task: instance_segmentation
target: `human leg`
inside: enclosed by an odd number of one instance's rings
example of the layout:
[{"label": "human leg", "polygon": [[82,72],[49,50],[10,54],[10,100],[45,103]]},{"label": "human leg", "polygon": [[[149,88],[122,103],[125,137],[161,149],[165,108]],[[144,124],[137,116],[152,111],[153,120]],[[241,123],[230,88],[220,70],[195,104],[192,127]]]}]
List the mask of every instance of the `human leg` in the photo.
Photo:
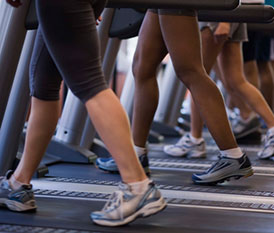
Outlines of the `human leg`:
[{"label": "human leg", "polygon": [[220,55],[218,60],[224,77],[231,89],[235,90],[235,91],[240,98],[245,99],[251,108],[264,119],[269,128],[274,127],[274,116],[270,108],[268,107],[266,102],[260,92],[251,84],[246,80],[244,76],[242,56],[241,49],[241,44],[234,42],[229,42],[225,44],[223,49]]},{"label": "human leg", "polygon": [[[243,176],[249,176],[253,174],[250,163],[248,159],[237,146],[228,121],[222,97],[217,87],[210,79],[203,68],[202,60],[200,50],[200,43],[198,31],[197,22],[194,17],[177,17],[175,21],[171,16],[161,16],[160,23],[164,39],[174,65],[175,70],[178,76],[190,90],[193,98],[213,137],[221,150],[223,157],[207,171],[205,173],[197,174],[193,174],[192,180],[196,183],[218,183],[232,176],[242,177]],[[222,163],[226,160],[227,166],[218,169],[218,164]],[[223,122],[222,127],[217,126],[216,122]],[[178,29],[177,24],[180,24],[182,30]],[[231,155],[233,157],[228,159],[227,154]],[[177,38],[181,38],[180,42]],[[188,58],[184,59],[184,55]],[[186,61],[183,63],[180,61]]]},{"label": "human leg", "polygon": [[[200,49],[200,39],[196,18],[185,16],[176,17],[176,21],[172,16],[162,15],[160,19],[161,28],[166,45],[173,61],[174,67],[178,77],[181,79],[191,92],[192,96],[212,135],[220,149],[223,150],[237,147],[234,137],[231,131],[229,123],[226,114],[222,97],[216,85],[211,81],[203,67],[202,59]],[[217,126],[216,122],[222,122],[222,127]],[[179,24],[181,28],[177,28]]]},{"label": "human leg", "polygon": [[[133,116],[132,124],[134,144],[135,144],[135,149],[141,162],[143,167],[148,174],[149,172],[149,165],[147,156],[146,143],[150,128],[158,103],[159,92],[156,77],[156,71],[160,63],[165,56],[167,52],[164,44],[162,38],[158,20],[158,14],[148,11],[145,17],[140,31],[136,50],[134,55],[133,64],[133,72],[135,80],[135,92]],[[98,158],[96,162],[98,167],[103,170],[114,172],[118,171],[116,163],[111,159]]]},{"label": "human leg", "polygon": [[[202,117],[200,116],[200,112],[192,97],[191,99],[191,131],[190,135],[183,136],[175,145],[168,145],[164,147],[164,152],[172,156],[184,156],[189,155],[190,158],[203,157],[205,156],[205,142],[202,137],[203,123],[204,123]],[[217,41],[214,37],[213,33],[208,26],[202,28],[201,36],[202,38],[202,52],[203,56],[204,66],[208,74],[209,74],[224,43],[227,39],[226,37],[220,38]]]},{"label": "human leg", "polygon": [[155,112],[157,108],[159,95],[158,86],[156,78],[157,68],[167,53],[167,51],[162,36],[159,24],[158,14],[148,11],[144,19],[139,35],[138,42],[133,61],[133,72],[135,80],[135,92],[133,116],[132,125],[134,142],[136,146],[145,148],[150,128]]},{"label": "human leg", "polygon": [[[124,212],[126,203],[118,207],[113,205],[112,214],[110,216],[105,207],[101,212],[92,213],[91,217],[97,224],[113,226],[126,224],[139,216],[148,216],[161,210],[165,207],[165,203],[159,192],[148,179],[140,165],[133,147],[129,123],[125,114],[117,98],[111,90],[107,89],[101,69],[99,42],[95,24],[94,10],[89,0],[61,0],[57,2],[53,0],[45,0],[43,1],[37,1],[38,16],[44,38],[47,46],[65,81],[76,96],[80,98],[87,108],[89,115],[93,122],[95,127],[114,158],[120,171],[121,176],[132,196],[132,201],[130,202],[129,211]],[[122,203],[124,196],[125,189],[110,197],[114,199],[117,194]],[[48,19],[47,11],[50,11],[54,19]],[[75,54],[73,56],[64,56],[66,52]],[[143,205],[140,211],[136,209],[138,204]],[[141,203],[142,198],[146,198],[148,202]],[[118,212],[122,211],[124,216],[122,219]],[[153,210],[149,210],[150,204],[153,204]],[[146,196],[148,192],[152,192],[152,195]]]}]

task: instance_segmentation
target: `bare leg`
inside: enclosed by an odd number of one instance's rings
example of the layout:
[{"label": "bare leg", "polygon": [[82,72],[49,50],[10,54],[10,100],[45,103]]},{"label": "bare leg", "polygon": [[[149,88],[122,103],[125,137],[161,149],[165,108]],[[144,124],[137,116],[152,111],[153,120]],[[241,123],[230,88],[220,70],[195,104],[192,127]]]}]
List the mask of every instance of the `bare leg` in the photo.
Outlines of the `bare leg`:
[{"label": "bare leg", "polygon": [[249,83],[245,78],[243,68],[243,64],[241,48],[241,44],[234,42],[227,42],[224,47],[219,57],[219,62],[221,69],[221,71],[231,89],[235,90],[235,91],[239,97],[247,101],[247,102],[252,109],[263,118],[269,128],[274,126],[274,116],[271,110],[263,97],[256,87]]},{"label": "bare leg", "polygon": [[222,96],[215,84],[211,80],[206,73],[205,69],[203,68],[202,57],[200,47],[200,39],[197,21],[196,17],[178,16],[163,15],[159,16],[162,33],[168,50],[173,61],[174,67],[178,77],[180,78],[189,89],[196,104],[212,135],[220,149],[223,150],[237,148],[237,144],[229,124],[226,113]]},{"label": "bare leg", "polygon": [[135,79],[135,91],[134,108],[132,128],[133,128],[133,136],[135,145],[141,147],[145,147],[150,128],[158,103],[159,92],[156,77],[156,72],[157,68],[167,53],[166,47],[162,38],[159,22],[158,15],[149,11],[148,11],[146,15],[139,34],[139,37],[133,63],[133,71]]},{"label": "bare leg", "polygon": [[270,62],[257,62],[259,70],[260,78],[260,88],[263,95],[271,109],[273,105],[273,91],[274,87],[273,76],[273,71]]},{"label": "bare leg", "polygon": [[253,85],[257,88],[259,89],[260,84],[259,83],[259,73],[256,61],[254,60],[250,61],[244,62],[244,72],[247,80]]},{"label": "bare leg", "polygon": [[25,145],[23,155],[17,168],[14,173],[14,176],[19,182],[28,184],[29,183],[43,156],[46,150],[48,144],[55,130],[59,115],[60,106],[59,101],[43,101],[33,97],[31,105],[32,105],[28,126]]},{"label": "bare leg", "polygon": [[95,97],[87,101],[86,105],[91,119],[95,126],[97,131],[103,140],[113,157],[116,162],[123,180],[126,183],[141,181],[147,178],[134,151],[132,138],[130,128],[129,122],[127,116],[118,99],[115,95],[111,90],[105,90],[96,95]]},{"label": "bare leg", "polygon": [[[205,70],[209,74],[216,61],[218,55],[221,50],[224,43],[224,42],[228,39],[224,37],[217,41],[214,38],[214,36],[212,32],[209,28],[205,28],[201,33],[202,41],[202,52]],[[191,101],[191,135],[196,138],[202,138],[203,121],[202,116],[201,118],[199,110],[193,100],[192,98]]]}]

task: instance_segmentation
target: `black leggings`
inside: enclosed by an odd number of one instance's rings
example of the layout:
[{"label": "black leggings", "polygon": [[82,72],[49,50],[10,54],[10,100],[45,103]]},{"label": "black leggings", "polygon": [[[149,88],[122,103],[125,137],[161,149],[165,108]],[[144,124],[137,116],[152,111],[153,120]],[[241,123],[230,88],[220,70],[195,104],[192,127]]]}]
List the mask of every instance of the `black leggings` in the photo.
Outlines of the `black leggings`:
[{"label": "black leggings", "polygon": [[72,92],[84,103],[91,98],[103,90],[108,89],[105,81],[101,67],[100,45],[96,27],[96,20],[100,15],[105,5],[105,0],[36,0],[37,12],[39,23],[38,33],[36,39],[30,67],[30,85],[31,95],[39,99],[49,101],[54,101],[59,99],[59,94],[60,84],[63,79]]}]

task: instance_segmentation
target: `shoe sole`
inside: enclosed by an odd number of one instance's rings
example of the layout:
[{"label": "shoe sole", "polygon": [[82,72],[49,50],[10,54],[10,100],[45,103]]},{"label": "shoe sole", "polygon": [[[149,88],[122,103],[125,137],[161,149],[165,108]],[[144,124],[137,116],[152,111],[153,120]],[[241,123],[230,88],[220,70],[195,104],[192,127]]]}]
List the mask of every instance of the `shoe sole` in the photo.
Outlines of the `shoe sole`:
[{"label": "shoe sole", "polygon": [[7,199],[0,199],[0,203],[4,206],[5,206],[10,210],[18,212],[22,212],[29,211],[37,209],[36,203],[35,200],[31,200],[27,202],[24,204],[13,200]]},{"label": "shoe sole", "polygon": [[111,227],[120,226],[128,224],[132,222],[138,218],[145,218],[156,214],[162,211],[166,208],[167,205],[163,197],[162,197],[157,201],[153,202],[146,205],[138,211],[124,219],[123,221],[117,221],[97,220],[91,218],[94,223],[98,225],[107,226]]},{"label": "shoe sole", "polygon": [[235,178],[233,179],[237,180],[241,178],[246,178],[252,176],[254,173],[252,168],[248,168],[244,170],[241,170],[242,173],[238,173],[227,176],[220,178],[217,180],[206,181],[204,180],[198,181],[194,180],[192,181],[196,184],[215,185],[222,183],[226,181],[230,181],[231,178]]}]

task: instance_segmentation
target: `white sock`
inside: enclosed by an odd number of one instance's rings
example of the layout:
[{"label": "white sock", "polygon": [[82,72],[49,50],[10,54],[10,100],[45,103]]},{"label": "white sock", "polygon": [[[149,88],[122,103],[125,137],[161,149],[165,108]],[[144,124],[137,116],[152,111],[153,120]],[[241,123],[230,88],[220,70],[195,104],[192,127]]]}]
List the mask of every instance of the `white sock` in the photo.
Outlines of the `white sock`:
[{"label": "white sock", "polygon": [[147,190],[148,184],[151,182],[148,178],[142,181],[137,182],[129,183],[128,184],[133,194],[138,195],[142,194]]},{"label": "white sock", "polygon": [[272,127],[268,129],[269,134],[272,135],[274,134],[274,127]]},{"label": "white sock", "polygon": [[12,189],[15,190],[19,189],[22,185],[26,185],[23,183],[22,183],[15,179],[14,175],[12,175],[9,180],[9,183]]},{"label": "white sock", "polygon": [[202,137],[200,138],[192,137],[194,136],[190,135],[190,140],[195,144],[201,144],[199,143],[203,142],[204,139]]},{"label": "white sock", "polygon": [[240,147],[235,148],[226,150],[222,150],[220,151],[222,156],[223,157],[234,158],[238,158],[242,157],[244,153],[242,151]]},{"label": "white sock", "polygon": [[134,146],[134,148],[138,156],[139,156],[143,155],[147,153],[147,149],[144,147],[142,147]]}]

